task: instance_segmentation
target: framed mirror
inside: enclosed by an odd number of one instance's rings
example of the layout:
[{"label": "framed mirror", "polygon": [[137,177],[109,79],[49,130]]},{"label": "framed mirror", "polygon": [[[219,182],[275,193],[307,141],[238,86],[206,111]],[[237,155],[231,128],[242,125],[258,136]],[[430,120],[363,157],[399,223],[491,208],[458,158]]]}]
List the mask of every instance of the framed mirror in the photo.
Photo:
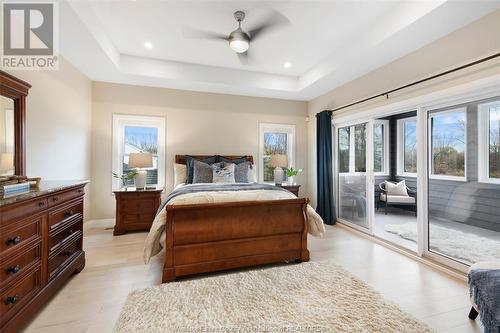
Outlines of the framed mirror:
[{"label": "framed mirror", "polygon": [[25,127],[26,97],[31,85],[5,72],[0,71],[0,176],[21,175],[25,175],[26,171],[25,146]]}]

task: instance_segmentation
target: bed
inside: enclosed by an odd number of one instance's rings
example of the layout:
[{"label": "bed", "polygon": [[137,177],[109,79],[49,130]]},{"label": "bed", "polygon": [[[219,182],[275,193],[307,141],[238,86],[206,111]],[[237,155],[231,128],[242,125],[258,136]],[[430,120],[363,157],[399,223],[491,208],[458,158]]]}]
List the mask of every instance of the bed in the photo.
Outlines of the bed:
[{"label": "bed", "polygon": [[[226,191],[231,197],[228,202],[209,202],[190,204],[188,200],[182,204],[171,204],[170,200],[163,210],[163,224],[156,219],[148,237],[152,243],[158,241],[158,232],[162,231],[165,237],[163,246],[165,255],[162,279],[163,283],[172,281],[182,276],[273,263],[294,261],[301,262],[310,260],[307,246],[308,218],[313,214],[306,198],[298,198],[282,189],[267,188],[266,195],[259,194],[256,200],[233,201],[240,193]],[[185,155],[176,155],[176,164],[186,164]],[[223,156],[227,159],[236,160],[242,156]],[[268,197],[280,197],[276,200],[260,200]],[[258,191],[247,191],[246,195],[261,193]],[[202,160],[207,156],[194,156]],[[253,158],[249,155],[248,159],[253,162]],[[204,186],[210,187],[211,183]],[[253,185],[247,185],[250,189]]]}]

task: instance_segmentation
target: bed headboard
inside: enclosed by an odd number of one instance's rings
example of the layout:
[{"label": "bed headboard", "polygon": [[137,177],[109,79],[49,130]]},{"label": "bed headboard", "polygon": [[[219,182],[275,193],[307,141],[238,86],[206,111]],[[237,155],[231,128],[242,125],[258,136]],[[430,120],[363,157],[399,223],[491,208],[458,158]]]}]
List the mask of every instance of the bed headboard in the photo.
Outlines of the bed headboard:
[{"label": "bed headboard", "polygon": [[[250,162],[254,163],[253,156],[251,155],[218,155],[228,159],[233,160],[235,159],[239,159],[246,156],[247,158]],[[186,164],[186,155],[175,155],[175,163],[180,164]],[[212,156],[214,155],[187,155],[193,157],[197,159],[204,159]]]}]

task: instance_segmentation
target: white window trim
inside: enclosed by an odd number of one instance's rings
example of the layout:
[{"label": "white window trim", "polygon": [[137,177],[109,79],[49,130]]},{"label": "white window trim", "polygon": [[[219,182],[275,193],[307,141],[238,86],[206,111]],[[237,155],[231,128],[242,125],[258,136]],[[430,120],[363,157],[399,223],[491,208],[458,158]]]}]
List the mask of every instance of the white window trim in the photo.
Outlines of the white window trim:
[{"label": "white window trim", "polygon": [[[375,177],[376,176],[389,176],[390,164],[390,154],[389,150],[390,146],[389,144],[390,136],[389,138],[390,129],[390,125],[388,120],[374,120],[373,124],[374,128],[377,125],[383,125],[384,129],[383,146],[384,154],[383,159],[383,171],[381,172],[374,172]],[[374,131],[371,132],[374,133]]]},{"label": "white window trim", "polygon": [[[259,182],[264,184],[264,174],[263,176],[264,164],[263,158],[264,156],[264,134],[268,132],[277,133],[282,133],[287,134],[287,145],[288,167],[292,167],[297,168],[295,161],[295,152],[296,138],[295,134],[296,130],[296,125],[286,124],[260,123],[259,126],[259,165],[258,169],[259,175]],[[269,183],[274,183],[272,182],[266,182]]]},{"label": "white window trim", "polygon": [[[122,157],[124,153],[124,144],[123,139],[125,126],[132,126],[153,127],[158,128],[158,186],[162,187],[165,186],[165,180],[166,132],[166,121],[164,117],[152,116],[148,116],[113,114],[112,117],[113,129],[112,127],[113,135],[112,164],[112,171],[117,173],[122,174]],[[120,180],[112,177],[112,190],[120,189],[121,185]]]},{"label": "white window trim", "polygon": [[[428,157],[429,179],[443,180],[456,181],[466,182],[468,174],[467,173],[467,137],[468,139],[467,130],[468,123],[467,118],[467,107],[460,107],[452,109],[443,111],[429,113],[427,124],[428,128],[428,148],[427,146],[428,153]],[[465,115],[465,119],[464,140],[465,144],[464,155],[464,176],[459,176],[441,175],[433,174],[432,141],[432,132],[431,121],[434,116],[449,113],[455,113],[458,112],[463,112]]]},{"label": "white window trim", "polygon": [[[402,177],[417,178],[417,173],[404,172],[404,124],[408,121],[413,121],[417,122],[417,116],[412,117],[404,118],[397,120],[397,127],[396,131],[397,139],[397,150],[396,154],[397,162],[396,160],[397,168],[397,176]],[[416,139],[417,141],[417,150],[418,148],[418,135]],[[418,158],[417,160],[417,167],[418,165]],[[418,150],[417,153],[418,156]]]},{"label": "white window trim", "polygon": [[497,101],[481,104],[478,105],[478,182],[496,184],[500,184],[500,178],[493,178],[489,177],[489,134],[490,130],[489,125],[489,111],[490,107],[500,107],[500,100]]}]

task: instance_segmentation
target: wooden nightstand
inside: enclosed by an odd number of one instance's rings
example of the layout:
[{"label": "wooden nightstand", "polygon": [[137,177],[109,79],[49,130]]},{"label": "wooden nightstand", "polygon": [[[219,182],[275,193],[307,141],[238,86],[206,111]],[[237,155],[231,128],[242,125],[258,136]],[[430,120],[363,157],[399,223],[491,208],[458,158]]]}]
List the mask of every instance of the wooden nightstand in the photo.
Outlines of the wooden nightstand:
[{"label": "wooden nightstand", "polygon": [[158,188],[142,190],[137,190],[133,188],[124,189],[114,192],[116,200],[116,223],[114,229],[113,236],[121,235],[129,231],[137,231],[141,230],[145,231],[149,231],[156,214],[156,212],[161,202],[161,194],[164,188]]},{"label": "wooden nightstand", "polygon": [[283,183],[284,184],[279,185],[275,185],[275,186],[280,187],[286,189],[294,194],[298,197],[299,195],[299,190],[301,186],[296,184],[295,185]]}]

